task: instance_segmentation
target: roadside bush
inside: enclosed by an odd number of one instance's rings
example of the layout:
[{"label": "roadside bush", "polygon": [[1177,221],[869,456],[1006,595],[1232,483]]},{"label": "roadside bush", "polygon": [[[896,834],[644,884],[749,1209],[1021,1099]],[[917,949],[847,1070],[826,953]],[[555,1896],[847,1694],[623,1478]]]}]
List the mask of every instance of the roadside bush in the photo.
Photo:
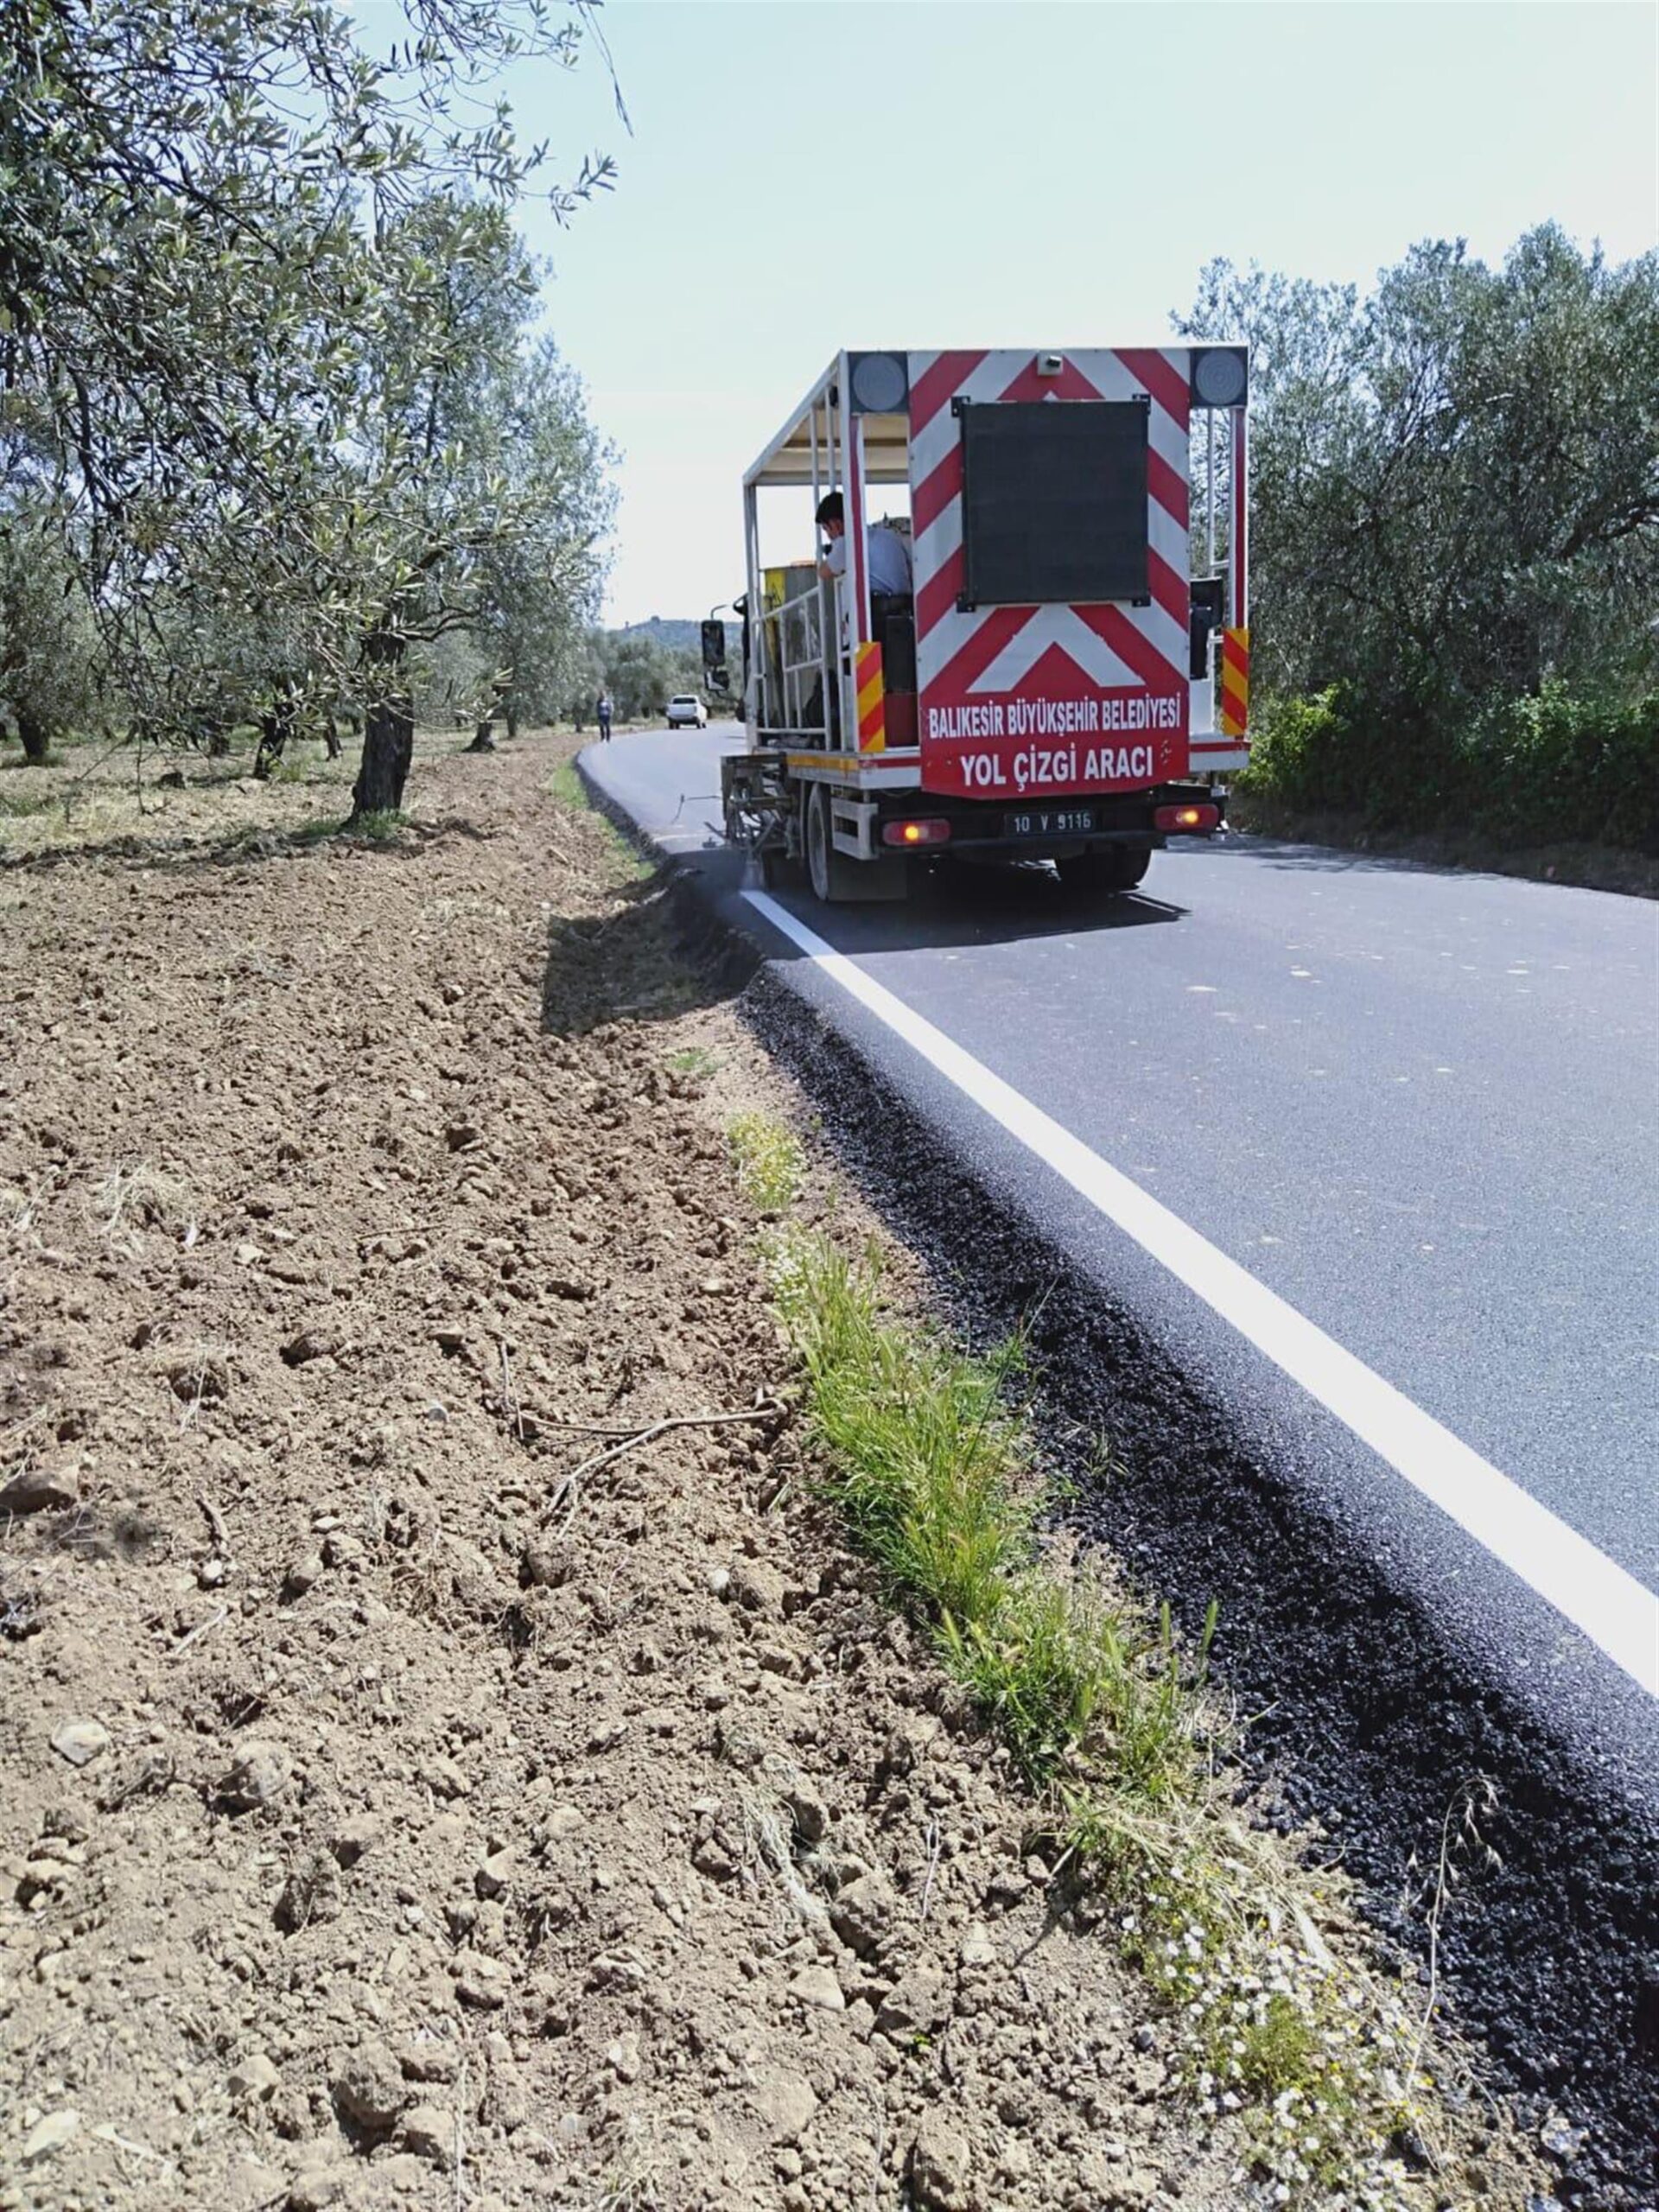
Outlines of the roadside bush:
[{"label": "roadside bush", "polygon": [[1597,696],[1551,679],[1533,696],[1493,698],[1451,733],[1436,719],[1407,710],[1362,719],[1344,687],[1261,702],[1250,769],[1237,780],[1240,797],[1262,798],[1297,814],[1359,816],[1374,827],[1446,835],[1473,834],[1508,848],[1586,842],[1659,853],[1659,692],[1630,701]]},{"label": "roadside bush", "polygon": [[1250,766],[1236,781],[1241,793],[1268,797],[1291,806],[1313,810],[1339,804],[1332,795],[1343,772],[1343,750],[1350,733],[1338,687],[1332,686],[1312,696],[1268,699],[1257,696]]},{"label": "roadside bush", "polygon": [[1311,696],[1271,698],[1260,708],[1250,769],[1237,785],[1242,795],[1263,797],[1300,814],[1359,814],[1376,825],[1396,828],[1444,827],[1467,816],[1467,796],[1462,787],[1463,763],[1422,714],[1406,709],[1363,715],[1355,710],[1352,694],[1338,684]]},{"label": "roadside bush", "polygon": [[1471,726],[1463,748],[1465,770],[1479,825],[1503,842],[1522,845],[1572,842],[1601,842],[1659,855],[1659,690],[1630,702],[1596,699],[1551,681],[1536,696],[1494,702]]}]

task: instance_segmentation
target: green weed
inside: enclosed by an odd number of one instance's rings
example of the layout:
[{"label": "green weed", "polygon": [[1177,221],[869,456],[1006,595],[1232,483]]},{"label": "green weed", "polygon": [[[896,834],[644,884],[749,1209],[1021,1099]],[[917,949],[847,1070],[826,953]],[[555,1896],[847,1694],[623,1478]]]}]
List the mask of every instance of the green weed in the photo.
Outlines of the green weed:
[{"label": "green weed", "polygon": [[[775,1302],[804,1368],[809,1418],[831,1497],[902,1605],[927,1628],[946,1672],[967,1690],[1034,1792],[1061,1855],[1109,1904],[1123,1951],[1142,1967],[1170,2017],[1177,2062],[1202,2112],[1218,2121],[1236,2114],[1277,2202],[1304,2202],[1330,2190],[1372,2212],[1417,2201],[1390,2145],[1402,2126],[1422,2124],[1409,2089],[1418,2020],[1401,1990],[1333,1955],[1313,1924],[1325,1891],[1272,1842],[1239,1823],[1215,1774],[1224,1736],[1203,1692],[1216,1606],[1194,1649],[1182,1647],[1166,1607],[1150,1620],[1090,1567],[1058,1565],[1040,1540],[1054,1492],[1042,1477],[1022,1404],[1024,1348],[1018,1338],[979,1358],[890,1306],[875,1251],[853,1257],[827,1236],[785,1224],[766,1239]],[[772,1191],[799,1181],[798,1147],[776,1124],[753,1118],[734,1140],[741,1178],[780,1153],[791,1164]]]},{"label": "green weed", "polygon": [[792,1134],[773,1119],[757,1113],[739,1116],[729,1127],[728,1136],[734,1157],[740,1189],[747,1199],[762,1212],[779,1212],[789,1206],[798,1194],[804,1173],[804,1154]]},{"label": "green weed", "polygon": [[556,766],[550,778],[548,788],[551,795],[563,804],[584,810],[590,806],[589,796],[572,760],[565,760]]},{"label": "green weed", "polygon": [[671,1054],[666,1063],[671,1073],[696,1080],[705,1080],[712,1077],[722,1064],[720,1056],[705,1047],[692,1046]]}]

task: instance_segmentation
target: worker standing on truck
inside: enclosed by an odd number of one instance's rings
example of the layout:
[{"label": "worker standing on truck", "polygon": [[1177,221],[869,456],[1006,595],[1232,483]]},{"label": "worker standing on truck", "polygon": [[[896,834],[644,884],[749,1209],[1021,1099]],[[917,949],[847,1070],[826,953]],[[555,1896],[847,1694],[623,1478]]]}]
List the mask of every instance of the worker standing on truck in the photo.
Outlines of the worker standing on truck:
[{"label": "worker standing on truck", "polygon": [[[903,534],[884,524],[873,524],[866,529],[867,566],[870,599],[870,635],[889,652],[895,642],[888,623],[898,617],[904,641],[893,662],[902,688],[914,690],[913,636],[909,620],[914,607],[911,549]],[[830,542],[817,568],[823,581],[841,584],[847,567],[844,504],[841,491],[829,493],[816,509],[816,520]],[[831,687],[829,726],[831,744],[839,742],[839,702],[836,689]],[[844,602],[842,620],[842,644],[846,640],[847,621]]]}]

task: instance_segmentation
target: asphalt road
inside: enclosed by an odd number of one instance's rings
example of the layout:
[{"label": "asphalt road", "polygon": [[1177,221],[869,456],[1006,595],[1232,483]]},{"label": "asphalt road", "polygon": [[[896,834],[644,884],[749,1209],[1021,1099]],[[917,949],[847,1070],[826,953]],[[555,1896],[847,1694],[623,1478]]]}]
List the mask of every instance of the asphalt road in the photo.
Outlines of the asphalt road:
[{"label": "asphalt road", "polygon": [[[804,890],[781,894],[770,919],[739,859],[718,843],[718,760],[734,730],[624,737],[583,757],[601,785],[658,842],[697,866],[712,895],[936,1124],[1007,1185],[1042,1230],[1139,1308],[1160,1344],[1279,1441],[1319,1464],[1337,1514],[1546,1719],[1649,1803],[1659,1791],[1659,1179],[1654,1146],[1659,1087],[1659,914],[1639,899],[1236,837],[1160,853],[1139,895],[1081,914],[1047,871],[960,870],[910,906],[822,907]],[[1310,1390],[1211,1297],[1207,1259],[1185,1280],[1054,1170],[1055,1124],[1323,1334]],[[1036,1109],[1037,1127],[1014,1144],[957,1082],[773,924],[789,916]],[[1406,1402],[1393,1467],[1354,1436],[1349,1401],[1319,1384],[1325,1339]],[[1414,1492],[1414,1453],[1453,1445],[1499,1484],[1460,1522]],[[1555,1610],[1564,1574],[1588,1637]],[[1585,1539],[1587,1583],[1559,1555]],[[1547,1512],[1512,1542],[1530,1498]]]},{"label": "asphalt road", "polygon": [[[1586,2123],[1564,2202],[1651,2210],[1659,2170],[1659,910],[1637,899],[1241,837],[1159,853],[1140,893],[1082,911],[1047,869],[944,869],[906,906],[822,907],[804,890],[769,895],[719,836],[718,760],[736,731],[625,737],[582,758],[607,798],[677,861],[685,888],[754,944],[761,966],[743,1001],[753,1024],[801,1077],[861,1187],[931,1266],[937,1296],[976,1336],[1030,1325],[1045,1444],[1077,1480],[1069,1518],[1109,1546],[1192,1631],[1217,1597],[1216,1669],[1248,1727],[1251,1770],[1288,1827],[1317,1819],[1389,1933],[1422,1955],[1426,1905],[1413,1871],[1436,1864],[1446,1809],[1476,1775],[1497,1785],[1484,1834],[1497,1852],[1440,1926],[1440,1967],[1459,2020],[1486,2043],[1535,2121],[1556,2106]],[[1114,1463],[1103,1485],[1093,1450],[1104,1435]]]}]

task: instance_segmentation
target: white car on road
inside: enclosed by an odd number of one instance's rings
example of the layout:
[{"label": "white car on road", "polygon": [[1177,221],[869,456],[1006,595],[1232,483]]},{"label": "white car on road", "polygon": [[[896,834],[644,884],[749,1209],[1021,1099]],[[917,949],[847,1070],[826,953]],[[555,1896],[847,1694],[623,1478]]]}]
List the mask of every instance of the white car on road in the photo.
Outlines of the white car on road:
[{"label": "white car on road", "polygon": [[694,695],[684,694],[671,696],[666,708],[666,720],[668,728],[693,727],[701,729],[708,727],[708,710],[702,700]]}]

